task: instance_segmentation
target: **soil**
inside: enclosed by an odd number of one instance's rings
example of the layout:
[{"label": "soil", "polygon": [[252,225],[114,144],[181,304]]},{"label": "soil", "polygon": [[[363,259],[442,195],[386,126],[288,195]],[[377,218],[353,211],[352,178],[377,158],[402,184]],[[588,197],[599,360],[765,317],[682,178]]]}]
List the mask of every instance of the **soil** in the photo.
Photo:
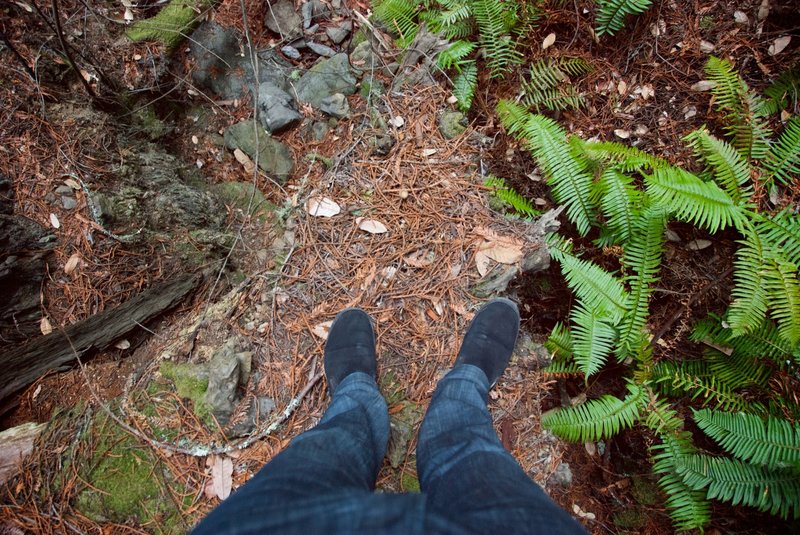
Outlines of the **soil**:
[{"label": "soil", "polygon": [[[245,394],[271,396],[281,408],[316,375],[322,341],[309,333],[343,306],[363,305],[377,318],[382,387],[390,400],[390,414],[408,419],[409,435],[399,438],[398,462],[384,465],[378,485],[387,490],[412,490],[415,478],[414,433],[437,379],[452,357],[460,334],[476,304],[465,283],[439,284],[456,263],[466,279],[478,277],[468,270],[468,232],[474,225],[494,222],[477,187],[476,160],[527,198],[555,206],[530,157],[499,126],[494,110],[499,98],[514,98],[524,67],[504,80],[484,79],[469,117],[472,130],[496,140],[488,151],[466,139],[444,141],[430,127],[448,95],[442,88],[426,88],[416,95],[386,101],[407,123],[392,154],[379,160],[364,152],[356,125],[367,113],[352,99],[358,114],[322,142],[310,142],[298,128],[280,136],[297,156],[312,152],[343,160],[332,172],[320,163],[303,161],[285,189],[260,174],[252,175],[221,151],[213,138],[227,126],[250,115],[251,102],[221,103],[194,97],[185,83],[192,68],[182,47],[168,59],[156,45],[126,43],[117,11],[87,10],[81,2],[60,1],[69,39],[121,86],[136,88],[139,103],[156,102],[155,115],[172,129],[157,142],[189,164],[202,163],[202,172],[215,182],[252,181],[277,207],[317,189],[338,200],[348,213],[366,213],[390,226],[410,225],[421,237],[410,243],[381,244],[344,226],[297,216],[283,221],[298,238],[275,279],[276,260],[263,260],[279,233],[229,207],[229,222],[241,238],[217,284],[212,281],[190,302],[161,320],[150,339],[134,340],[130,350],[114,349],[95,356],[86,366],[46,375],[18,396],[0,424],[5,428],[27,421],[45,422],[60,408],[111,401],[142,384],[187,325],[233,287],[241,288],[241,296],[216,326],[206,327],[176,355],[212,347],[234,331],[252,339],[261,381]],[[647,129],[627,141],[679,165],[693,160],[682,136],[702,125],[719,128],[708,94],[689,89],[704,77],[701,41],[714,43],[714,55],[731,58],[750,87],[760,90],[800,57],[800,15],[793,0],[770,2],[770,16],[761,24],[754,22],[760,1],[674,0],[659,2],[642,16],[632,17],[618,36],[593,39],[591,5],[550,3],[526,34],[529,63],[551,54],[540,47],[545,35],[556,33],[558,54],[583,58],[595,69],[576,83],[588,101],[585,108],[556,115],[561,125],[582,137],[615,140],[615,130]],[[38,72],[35,85],[9,50],[3,50],[0,172],[14,179],[18,211],[48,229],[54,210],[63,224],[42,295],[43,312],[55,326],[68,324],[119,303],[171,273],[187,269],[170,242],[130,245],[93,233],[84,198],[78,196],[81,217],[70,217],[46,198],[71,172],[114,190],[113,163],[126,155],[109,138],[116,125],[103,125],[57,47],[53,29],[23,6],[0,10],[3,35]],[[651,472],[647,449],[653,439],[640,429],[625,431],[604,444],[572,445],[551,442],[538,426],[538,415],[561,404],[562,397],[621,392],[624,367],[609,365],[586,386],[579,379],[546,379],[533,364],[533,355],[522,350],[490,403],[500,436],[525,469],[543,485],[562,461],[570,465],[574,482],[567,488],[548,486],[549,494],[569,512],[594,514],[583,522],[592,533],[670,533],[674,531]],[[663,332],[655,357],[688,351],[688,324],[728,305],[735,233],[710,236],[687,225],[671,223],[681,242],[667,244],[661,280],[651,307],[651,332]],[[519,300],[524,329],[535,342],[543,342],[556,323],[566,321],[573,299],[556,264],[543,272],[518,277],[508,289]],[[278,432],[241,453],[233,485],[241,484],[293,437],[317,421],[327,403],[325,389],[317,387]],[[786,533],[797,527],[753,511],[715,504],[710,533]],[[165,455],[158,457],[198,490],[185,514],[195,520],[219,502],[204,493],[209,471],[193,458]],[[425,244],[448,261],[427,274],[426,285],[401,270],[395,283],[380,280],[382,270]],[[249,37],[257,47],[278,42],[264,27],[264,5],[246,0]],[[223,26],[246,29],[239,2],[225,0],[213,9],[213,18]],[[593,254],[592,259],[610,270],[618,268],[618,252],[612,248]],[[795,37],[784,53],[769,57],[766,46],[782,34]],[[74,106],[71,119],[40,113],[56,101]],[[62,268],[75,253],[92,267],[70,276]],[[97,73],[95,109],[114,90]],[[581,238],[563,221],[561,232],[588,251],[593,237]],[[422,162],[418,150],[434,146],[442,163]],[[635,86],[650,83],[655,95],[644,101],[632,93]],[[684,245],[694,239],[711,240],[710,248],[693,252]],[[733,20],[737,9],[749,14],[750,24],[742,26]],[[85,529],[97,527],[83,517],[63,515]],[[778,203],[796,206],[799,191],[791,191]],[[76,125],[89,123],[95,136],[78,136]],[[131,116],[127,125],[148,134],[142,122]],[[189,429],[194,439],[210,439],[207,430]],[[404,190],[412,201],[400,206],[397,195]],[[178,414],[182,425],[189,425],[190,410]],[[368,6],[355,3],[350,8],[365,13]],[[111,528],[132,530],[140,527],[118,525]]]}]

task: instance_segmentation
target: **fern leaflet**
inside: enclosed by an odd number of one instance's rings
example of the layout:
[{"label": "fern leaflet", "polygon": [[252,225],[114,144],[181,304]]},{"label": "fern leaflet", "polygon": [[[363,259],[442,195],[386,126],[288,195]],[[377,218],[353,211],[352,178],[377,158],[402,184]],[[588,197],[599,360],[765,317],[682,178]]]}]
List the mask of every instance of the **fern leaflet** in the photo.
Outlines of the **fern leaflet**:
[{"label": "fern leaflet", "polygon": [[764,164],[769,174],[768,178],[775,178],[784,184],[788,185],[797,182],[800,177],[800,120],[796,115],[787,123],[785,128],[778,140],[776,145],[771,148],[767,154]]},{"label": "fern leaflet", "polygon": [[643,13],[652,5],[652,0],[598,0],[597,5],[597,11],[595,24],[596,30],[598,36],[607,35],[612,35],[619,31],[624,25],[624,20],[627,15]]},{"label": "fern leaflet", "polygon": [[722,186],[731,198],[737,203],[744,199],[749,198],[752,193],[752,188],[746,187],[750,178],[750,171],[748,163],[731,145],[714,137],[703,128],[692,132],[684,138],[694,150],[696,156],[708,163],[712,170],[715,181]]}]

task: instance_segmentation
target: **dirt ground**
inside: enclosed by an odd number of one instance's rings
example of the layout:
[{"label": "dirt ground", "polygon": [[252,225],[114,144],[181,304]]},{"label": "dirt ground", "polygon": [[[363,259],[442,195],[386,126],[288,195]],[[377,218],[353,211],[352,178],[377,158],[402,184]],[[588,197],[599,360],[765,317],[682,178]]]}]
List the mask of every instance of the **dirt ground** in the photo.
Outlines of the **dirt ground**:
[{"label": "dirt ground", "polygon": [[[69,35],[97,37],[85,50],[126,86],[140,88],[146,99],[165,101],[164,118],[175,121],[175,130],[161,141],[187,162],[203,161],[202,171],[215,182],[250,181],[287,214],[279,231],[230,206],[229,221],[239,238],[218,281],[211,278],[192,300],[148,328],[155,334],[131,347],[98,354],[85,366],[45,376],[21,393],[3,417],[3,428],[27,421],[47,422],[57,409],[127,399],[146,386],[163,360],[203,354],[235,334],[250,342],[259,381],[252,381],[242,399],[269,396],[281,411],[301,395],[300,403],[274,432],[246,448],[227,453],[234,459],[233,486],[241,485],[288,442],[319,419],[328,402],[324,381],[319,379],[325,323],[346,306],[361,306],[376,319],[380,383],[399,429],[379,478],[379,487],[390,491],[413,490],[415,432],[438,378],[450,367],[466,325],[481,301],[469,292],[479,277],[473,257],[481,229],[502,223],[503,215],[489,210],[481,170],[502,177],[528,199],[541,199],[544,209],[555,207],[529,156],[501,130],[493,109],[500,98],[514,98],[524,67],[505,80],[482,80],[466,134],[451,141],[441,138],[435,119],[448,105],[446,87],[434,86],[384,98],[383,104],[405,123],[392,131],[397,143],[386,157],[371,156],[361,124],[368,114],[364,101],[351,96],[352,116],[322,142],[310,146],[297,129],[280,136],[297,157],[312,151],[335,162],[329,167],[319,160],[299,160],[296,173],[283,188],[261,175],[250,174],[229,155],[218,159],[210,135],[252,113],[249,102],[221,103],[189,93],[190,65],[183,50],[166,61],[157,46],[122,42],[122,26],[78,2],[61,3]],[[738,2],[677,0],[659,2],[612,38],[593,39],[589,3],[549,5],[527,35],[530,62],[552,54],[581,57],[595,68],[577,83],[588,103],[584,109],[560,113],[559,123],[586,138],[615,139],[615,130],[639,131],[627,141],[680,165],[692,159],[682,137],[702,124],[715,125],[709,94],[689,89],[703,77],[708,42],[717,56],[732,58],[748,85],[758,90],[800,58],[800,14],[794,1],[770,2],[770,16],[761,24],[754,19],[761,1]],[[525,339],[489,402],[499,435],[526,471],[543,486],[563,461],[569,464],[573,479],[570,486],[548,485],[549,494],[594,533],[672,533],[671,523],[649,470],[647,451],[651,438],[639,430],[626,431],[603,445],[566,445],[539,428],[540,413],[583,391],[590,397],[621,387],[620,369],[608,368],[585,388],[581,380],[543,376],[537,346],[569,312],[571,296],[557,267],[515,279],[508,292],[520,302]],[[50,227],[45,196],[67,177],[78,173],[113,182],[110,163],[125,156],[110,151],[101,125],[77,114],[73,122],[49,123],[39,111],[57,101],[87,108],[84,90],[56,53],[51,29],[33,14],[2,21],[2,31],[25,58],[41,57],[40,84],[31,83],[9,52],[3,52],[0,172],[14,178],[18,209],[27,217]],[[168,242],[144,250],[97,234],[92,242],[85,237],[94,225],[80,196],[77,217],[61,214],[54,263],[62,271],[50,273],[42,289],[42,309],[54,325],[67,325],[122,302],[181,268]],[[725,307],[732,282],[729,274],[735,235],[709,236],[686,225],[672,224],[682,241],[711,239],[713,247],[691,252],[680,244],[669,244],[662,279],[651,309],[651,331],[665,329],[663,351],[683,351],[689,321]],[[33,491],[53,456],[43,449],[26,462],[22,486],[6,489],[2,522],[21,531],[154,532],[153,526],[118,523],[101,527],[51,492],[51,512],[38,509]],[[205,492],[212,475],[204,459],[158,447],[153,420],[140,415],[134,402],[123,406],[124,419],[141,434],[151,438],[154,455],[172,472],[186,494],[175,497],[187,526],[219,503]],[[712,533],[780,533],[787,529],[769,516],[716,504]],[[263,3],[223,1],[213,10],[218,23],[244,30],[241,6],[246,5],[250,39],[259,46],[275,40],[263,26]],[[210,444],[225,430],[208,431],[183,407],[163,415],[189,444]],[[304,201],[323,195],[338,203],[343,214],[329,219],[309,216]],[[202,103],[213,112],[203,129],[173,109]],[[773,38],[792,34],[795,41],[775,58],[765,51]],[[358,228],[359,216],[381,222],[389,232],[373,235]],[[88,267],[65,277],[62,266],[79,253]],[[616,268],[618,252],[610,248],[593,260]],[[540,49],[543,37],[556,33],[556,51]],[[750,15],[750,24],[737,24],[733,15],[738,9]],[[260,251],[279,251],[286,260],[279,264]],[[54,450],[70,441],[64,432],[50,444]],[[365,14],[369,6],[355,2],[348,7]],[[796,206],[797,191],[779,202]],[[577,237],[568,224],[561,225],[566,236]],[[150,65],[134,60],[134,56],[153,58]],[[640,89],[646,84],[653,93],[645,99]]]}]

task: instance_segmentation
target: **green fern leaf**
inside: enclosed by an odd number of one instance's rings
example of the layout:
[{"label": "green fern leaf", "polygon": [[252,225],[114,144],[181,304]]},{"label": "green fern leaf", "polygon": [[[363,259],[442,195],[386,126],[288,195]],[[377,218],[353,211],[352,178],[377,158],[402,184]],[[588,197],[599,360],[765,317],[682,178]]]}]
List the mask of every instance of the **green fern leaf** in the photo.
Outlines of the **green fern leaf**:
[{"label": "green fern leaf", "polygon": [[611,163],[617,169],[623,173],[637,172],[646,169],[652,169],[668,166],[667,162],[659,158],[653,156],[639,149],[618,143],[614,142],[584,142],[584,149],[589,157]]},{"label": "green fern leaf", "polygon": [[679,364],[663,361],[658,363],[654,373],[657,383],[665,383],[666,391],[673,395],[679,392],[689,395],[692,400],[700,400],[703,404],[727,410],[747,411],[758,414],[765,414],[766,410],[762,404],[745,400],[742,395],[737,393],[727,384],[712,374],[707,363],[703,361],[685,361]]},{"label": "green fern leaf", "polygon": [[800,67],[796,66],[781,73],[777,79],[768,87],[764,90],[764,94],[768,97],[771,104],[766,113],[774,113],[780,110],[785,109],[796,110],[800,99]]},{"label": "green fern leaf", "polygon": [[613,436],[623,429],[631,427],[638,418],[641,409],[647,398],[644,390],[635,384],[628,383],[628,395],[622,400],[613,396],[607,395],[601,397],[576,406],[560,409],[543,414],[541,420],[542,426],[550,430],[559,437],[572,442],[580,442],[595,441]]},{"label": "green fern leaf", "polygon": [[460,70],[453,80],[453,95],[457,100],[459,108],[463,111],[467,111],[471,106],[477,84],[477,78],[478,74],[477,67],[474,60],[465,61],[460,64]]},{"label": "green fern leaf", "polygon": [[765,365],[754,355],[734,351],[729,355],[716,350],[712,349],[705,352],[705,359],[709,364],[711,373],[722,382],[734,389],[745,387],[765,387],[773,372],[772,367]]},{"label": "green fern leaf", "polygon": [[572,359],[573,347],[573,343],[570,330],[565,326],[559,322],[554,327],[550,335],[544,345],[550,351],[553,356],[553,360],[566,361]]},{"label": "green fern leaf", "polygon": [[696,490],[705,490],[709,499],[717,499],[737,505],[746,505],[787,518],[791,515],[797,518],[800,514],[800,472],[793,470],[771,470],[732,459],[711,457],[707,455],[696,454],[682,457],[677,465],[678,472],[688,486]]},{"label": "green fern leaf", "polygon": [[643,332],[649,313],[649,300],[652,290],[651,285],[658,280],[657,276],[660,268],[663,239],[666,218],[663,210],[657,207],[647,207],[636,221],[635,231],[623,254],[622,263],[632,273],[625,278],[629,286],[628,306],[629,310],[619,327],[618,357],[622,358],[635,353],[642,344]]},{"label": "green fern leaf", "polygon": [[797,265],[800,265],[800,216],[788,210],[784,210],[768,217],[760,216],[756,219],[757,223],[756,228],[763,241],[768,244],[781,253],[782,258]]},{"label": "green fern leaf", "polygon": [[395,32],[399,35],[398,44],[403,48],[411,44],[419,29],[416,19],[419,2],[412,0],[382,0],[374,6],[374,12],[376,17],[387,26],[389,30]]},{"label": "green fern leaf", "polygon": [[778,259],[767,262],[764,278],[765,289],[768,296],[773,319],[777,322],[779,332],[783,339],[794,345],[800,342],[800,282],[798,282],[798,267],[792,263]]},{"label": "green fern leaf", "polygon": [[504,10],[504,4],[495,0],[471,0],[472,11],[479,31],[479,42],[485,51],[486,63],[492,77],[500,77],[510,70],[510,67],[521,62],[523,57],[516,44],[509,34],[508,10]]},{"label": "green fern leaf", "polygon": [[787,185],[796,183],[800,177],[800,118],[794,116],[786,125],[775,146],[771,147],[766,157],[764,165],[768,172],[767,178],[774,178],[782,183]]},{"label": "green fern leaf", "polygon": [[739,460],[766,466],[771,469],[789,466],[800,466],[800,425],[793,425],[786,420],[770,417],[764,420],[754,415],[743,413],[730,413],[703,409],[693,411],[694,420],[702,430],[713,439],[727,452],[733,455]]},{"label": "green fern leaf", "polygon": [[613,243],[626,244],[633,235],[635,222],[640,213],[640,207],[642,203],[642,193],[635,187],[633,178],[624,174],[614,167],[605,169],[599,180],[595,185],[594,202],[599,204],[601,212],[605,218],[606,224],[613,239]]},{"label": "green fern leaf", "polygon": [[555,360],[541,370],[542,373],[561,377],[570,376],[575,376],[583,374],[583,373],[578,364],[573,361],[564,362]]},{"label": "green fern leaf", "polygon": [[595,25],[596,32],[598,36],[607,35],[613,35],[624,27],[624,20],[627,15],[643,13],[651,6],[653,0],[598,0],[597,5],[597,11]]},{"label": "green fern leaf", "polygon": [[460,63],[475,50],[475,43],[467,41],[460,40],[454,42],[446,49],[440,52],[437,58],[437,63],[441,69],[448,69],[454,67]]},{"label": "green fern leaf", "polygon": [[569,286],[580,300],[591,310],[596,310],[607,316],[615,325],[628,310],[628,296],[622,284],[619,280],[596,264],[573,256],[565,254],[560,260],[563,274]]},{"label": "green fern leaf", "polygon": [[707,229],[712,233],[738,222],[742,219],[742,215],[730,197],[714,183],[704,182],[694,175],[682,169],[671,167],[655,169],[652,175],[644,175],[647,192],[654,201],[668,208],[677,218]]},{"label": "green fern leaf", "polygon": [[572,330],[573,344],[573,358],[587,379],[602,368],[613,348],[617,333],[609,318],[605,313],[595,309],[588,309],[583,306],[579,305],[573,308],[571,316],[573,326]]},{"label": "green fern leaf", "polygon": [[530,114],[519,106],[508,101],[501,101],[498,105],[498,112],[504,125],[510,134],[524,141],[525,146],[532,154],[546,177],[551,188],[551,192],[555,200],[566,205],[568,218],[576,225],[578,232],[582,235],[586,235],[594,218],[594,209],[590,201],[592,177],[587,171],[586,162],[572,151],[570,146],[566,141],[566,132],[556,123],[547,117]]},{"label": "green fern leaf", "polygon": [[727,320],[731,327],[734,335],[741,335],[751,331],[761,324],[766,316],[767,306],[767,295],[764,280],[763,262],[766,252],[760,236],[750,225],[745,225],[742,230],[744,238],[736,252],[734,279],[735,285],[732,291],[733,300],[729,309]]},{"label": "green fern leaf", "polygon": [[714,137],[703,128],[692,132],[684,138],[694,150],[696,156],[708,163],[712,170],[715,181],[722,186],[735,203],[739,203],[743,199],[748,199],[752,193],[752,188],[747,186],[750,179],[750,171],[748,163],[731,145]]}]

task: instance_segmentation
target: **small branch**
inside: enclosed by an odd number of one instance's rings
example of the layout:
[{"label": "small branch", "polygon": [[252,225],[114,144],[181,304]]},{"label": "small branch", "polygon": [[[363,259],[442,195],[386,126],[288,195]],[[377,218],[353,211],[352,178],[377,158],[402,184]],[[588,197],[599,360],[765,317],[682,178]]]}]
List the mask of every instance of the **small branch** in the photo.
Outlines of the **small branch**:
[{"label": "small branch", "polygon": [[96,101],[98,98],[88,81],[86,80],[75,62],[64,38],[60,20],[60,16],[58,8],[58,0],[51,0],[56,32],[58,38],[63,52],[72,69],[74,70],[85,89],[91,98]]}]

